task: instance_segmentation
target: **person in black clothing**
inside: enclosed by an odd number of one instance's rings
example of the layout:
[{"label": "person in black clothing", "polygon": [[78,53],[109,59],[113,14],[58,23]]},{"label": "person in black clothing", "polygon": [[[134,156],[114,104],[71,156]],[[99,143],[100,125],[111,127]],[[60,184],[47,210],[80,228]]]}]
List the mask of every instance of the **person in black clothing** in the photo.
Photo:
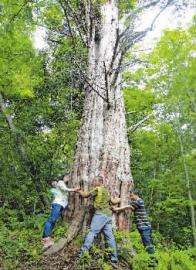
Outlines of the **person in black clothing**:
[{"label": "person in black clothing", "polygon": [[138,191],[136,190],[131,189],[130,192],[130,200],[128,205],[127,206],[119,207],[113,207],[113,210],[117,212],[129,209],[130,210],[134,211],[134,212],[136,219],[136,225],[139,232],[144,246],[149,254],[153,254],[155,251],[154,247],[152,243],[151,232],[152,231],[150,222],[147,215],[143,199],[139,197]]}]

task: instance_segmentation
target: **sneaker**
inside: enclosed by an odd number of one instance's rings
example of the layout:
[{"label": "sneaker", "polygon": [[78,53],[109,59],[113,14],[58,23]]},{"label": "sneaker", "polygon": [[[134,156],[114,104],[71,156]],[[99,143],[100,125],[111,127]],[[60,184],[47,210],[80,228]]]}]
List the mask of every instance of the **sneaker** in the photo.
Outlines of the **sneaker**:
[{"label": "sneaker", "polygon": [[45,250],[52,246],[54,243],[54,241],[50,238],[52,237],[44,237],[46,238],[42,238],[43,250]]},{"label": "sneaker", "polygon": [[118,269],[118,260],[114,259],[110,259],[112,260],[110,261],[112,266],[113,266],[114,269]]}]

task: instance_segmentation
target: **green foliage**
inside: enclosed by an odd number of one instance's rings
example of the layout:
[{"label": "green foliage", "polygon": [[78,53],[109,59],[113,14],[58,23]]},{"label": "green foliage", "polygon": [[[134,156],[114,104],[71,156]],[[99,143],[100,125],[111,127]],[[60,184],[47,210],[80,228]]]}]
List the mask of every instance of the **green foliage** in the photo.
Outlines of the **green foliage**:
[{"label": "green foliage", "polygon": [[[44,222],[45,222],[49,214],[48,211],[43,214],[36,212],[30,215],[26,215],[23,213],[23,221],[19,215],[22,214],[22,208],[18,212],[15,210],[11,210],[7,208],[0,208],[0,214],[1,218],[0,227],[0,251],[1,257],[0,262],[0,266],[7,270],[12,269],[20,269],[20,264],[30,265],[36,262],[41,258],[42,254],[42,247],[41,240]],[[60,220],[57,225],[54,231],[55,241],[66,235],[67,228],[67,224],[65,224]]]},{"label": "green foliage", "polygon": [[[143,56],[145,61],[149,61],[149,65],[140,68],[132,72],[127,72],[124,76],[128,84],[131,82],[132,86],[126,88],[124,92],[128,126],[133,126],[150,114],[150,116],[148,120],[141,124],[135,132],[129,133],[129,140],[132,145],[132,171],[135,182],[138,188],[142,191],[142,195],[146,203],[154,228],[160,232],[166,240],[165,245],[175,243],[180,246],[189,246],[192,240],[191,232],[190,205],[195,203],[188,200],[187,182],[187,178],[185,174],[184,161],[188,169],[188,174],[193,197],[195,197],[194,178],[195,178],[193,140],[194,129],[193,124],[193,115],[195,114],[193,89],[195,88],[195,77],[193,73],[195,61],[192,52],[195,46],[194,41],[194,25],[187,31],[182,30],[166,31],[151,54]],[[151,115],[153,111],[157,116]]]},{"label": "green foliage", "polygon": [[[81,120],[84,95],[83,90],[84,82],[79,70],[86,71],[87,51],[78,37],[74,39],[60,35],[63,29],[64,17],[63,12],[57,1],[19,1],[2,0],[0,8],[0,91],[3,96],[7,114],[11,117],[16,130],[14,135],[10,129],[4,114],[0,114],[0,179],[1,185],[0,208],[0,264],[3,269],[18,269],[38,262],[41,256],[41,232],[49,209],[43,206],[40,199],[42,194],[49,202],[50,198],[47,192],[47,181],[68,172],[72,166],[79,125]],[[195,250],[191,249],[192,237],[189,206],[194,205],[196,201],[189,201],[187,194],[187,183],[183,163],[186,162],[192,192],[195,199],[195,155],[193,138],[194,134],[193,123],[195,115],[195,61],[193,52],[195,51],[195,24],[187,31],[179,29],[174,31],[167,30],[151,54],[142,56],[148,64],[134,71],[125,72],[124,77],[128,86],[124,90],[127,123],[129,127],[135,125],[145,117],[150,116],[135,132],[129,132],[128,137],[132,150],[131,156],[133,177],[137,187],[142,191],[154,230],[153,237],[156,248],[155,257],[159,260],[157,270],[192,270]],[[148,269],[153,260],[145,251],[137,231],[133,229],[131,233],[116,232],[120,261],[133,266],[134,270]],[[113,269],[108,261],[110,251],[101,242],[80,260],[77,270],[93,267],[106,270]],[[47,26],[49,31],[47,37],[50,42],[50,52],[37,52],[33,47],[31,35],[35,28],[35,20]],[[25,149],[30,165],[30,172],[26,170],[16,143],[16,136]],[[136,1],[118,1],[121,16],[135,7]],[[67,226],[59,221],[54,232],[55,240],[66,234]],[[94,1],[94,15],[99,16],[99,6],[107,1]],[[74,243],[78,250],[84,240],[83,239],[80,235]],[[79,7],[80,1],[70,1],[73,11]],[[183,145],[183,154],[180,144],[180,137]],[[40,189],[39,194],[36,189],[37,183]],[[132,57],[132,51],[127,57]],[[32,8],[35,14],[33,19]]]},{"label": "green foliage", "polygon": [[[0,261],[0,265],[2,265],[4,269],[10,269],[17,268],[19,264],[28,262],[30,263],[39,259],[41,253],[40,233],[40,229],[43,224],[43,216],[36,216],[32,215],[32,217],[26,217],[26,220],[23,222],[18,221],[15,211],[13,211],[6,214],[6,222],[1,222],[0,227],[0,254],[2,254]],[[5,216],[5,212],[1,211],[1,215]]]},{"label": "green foliage", "polygon": [[61,27],[63,22],[63,12],[58,3],[55,4],[51,2],[45,9],[43,13],[44,22],[46,26],[47,26],[50,30],[52,25],[52,28],[57,29]]},{"label": "green foliage", "polygon": [[30,6],[27,5],[26,9],[22,10],[21,11],[20,17],[16,15],[21,6],[22,1],[9,1],[5,0],[2,4],[2,15],[3,23],[0,24],[0,91],[8,95],[16,95],[24,97],[33,97],[33,88],[41,83],[42,74],[40,58],[37,56],[32,44],[30,36],[28,32],[30,30],[28,24],[25,24],[24,17],[29,16]]},{"label": "green foliage", "polygon": [[[165,270],[194,270],[195,249],[180,250],[175,246],[170,246],[170,248],[165,247],[160,244],[164,242],[163,237],[159,234],[153,235],[154,243],[156,247],[156,251],[154,255],[149,255],[145,250],[141,242],[140,236],[137,230],[130,233],[119,231],[115,232],[115,237],[117,242],[119,257],[119,269],[121,269],[121,262],[126,263],[127,267],[131,267],[135,270],[146,270],[150,269]],[[86,252],[83,256],[78,262],[77,270],[78,269],[82,270],[87,269],[93,269],[94,266],[100,269],[113,269],[109,263],[105,260],[108,258],[107,249],[105,250],[102,246],[102,242],[101,242],[92,248],[90,252]]]},{"label": "green foliage", "polygon": [[[156,259],[158,260],[158,264],[156,268],[154,269],[161,270],[194,270],[195,266],[193,258],[189,253],[191,250],[186,251],[174,250],[167,250],[167,252],[165,251],[158,251],[156,254]],[[133,262],[133,269],[136,270],[144,269],[145,270],[152,269],[151,264],[153,263],[154,259],[154,258],[145,253],[139,253],[134,257]]]},{"label": "green foliage", "polygon": [[117,2],[119,3],[118,4],[119,10],[121,14],[121,15],[126,12],[128,12],[135,7],[135,6],[137,2],[137,0],[128,0],[130,1],[125,0],[121,0]]}]

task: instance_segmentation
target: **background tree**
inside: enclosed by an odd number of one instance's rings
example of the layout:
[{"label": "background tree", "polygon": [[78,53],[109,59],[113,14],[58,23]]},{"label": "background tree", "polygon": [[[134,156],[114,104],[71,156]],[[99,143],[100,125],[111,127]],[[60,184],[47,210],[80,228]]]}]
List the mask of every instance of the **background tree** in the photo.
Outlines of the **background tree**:
[{"label": "background tree", "polygon": [[[190,234],[184,233],[190,231],[190,225],[192,226],[193,238],[193,242],[195,246],[195,240],[194,188],[194,170],[192,166],[194,157],[194,148],[193,144],[194,132],[193,117],[195,113],[195,109],[194,92],[189,89],[194,89],[195,80],[193,75],[194,65],[194,35],[195,23],[194,23],[186,33],[184,30],[166,31],[160,41],[151,54],[143,57],[146,62],[146,67],[139,68],[136,72],[130,74],[126,73],[125,76],[128,82],[133,80],[141,87],[128,87],[125,92],[126,104],[127,108],[132,108],[132,113],[127,115],[127,119],[130,126],[131,126],[129,136],[133,146],[133,174],[139,187],[144,190],[149,189],[146,199],[153,214],[153,220],[159,230],[164,234],[178,242],[180,237],[187,245],[190,241]],[[165,215],[165,222],[159,222],[161,216]],[[135,118],[140,125],[138,125],[131,121]],[[136,118],[141,114],[140,119]],[[142,179],[147,179],[143,183]],[[188,208],[191,210],[189,215]],[[134,130],[132,127],[138,127]]]}]

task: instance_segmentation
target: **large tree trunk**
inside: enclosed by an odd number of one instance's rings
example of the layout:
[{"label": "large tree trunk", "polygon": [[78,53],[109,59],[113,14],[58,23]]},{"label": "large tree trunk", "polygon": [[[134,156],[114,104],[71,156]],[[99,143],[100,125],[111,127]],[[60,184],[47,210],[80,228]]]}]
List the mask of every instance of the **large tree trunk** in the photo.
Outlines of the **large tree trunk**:
[{"label": "large tree trunk", "polygon": [[[121,52],[118,47],[119,31],[118,9],[116,5],[116,1],[112,0],[103,5],[98,18],[92,22],[92,18],[90,12],[86,15],[89,26],[88,41],[89,46],[88,51],[88,67],[85,91],[85,98],[83,116],[83,120],[79,132],[76,152],[72,175],[72,186],[79,186],[85,190],[90,190],[94,176],[104,175],[104,184],[108,189],[112,197],[113,196],[121,197],[122,201],[120,205],[127,204],[128,200],[128,192],[129,188],[132,183],[132,178],[130,170],[130,153],[127,134],[123,96],[120,88],[121,76],[118,69],[122,58]],[[78,195],[74,195],[70,202],[72,222],[70,226],[69,237],[62,239],[45,253],[51,254],[61,249],[64,245],[68,244],[81,228],[85,228],[90,214],[84,209],[88,209],[89,201],[80,199]],[[126,214],[122,214],[116,217],[117,225],[120,229],[129,229],[129,219]]]},{"label": "large tree trunk", "polygon": [[[118,31],[119,33],[118,9],[116,5],[116,1],[109,1],[101,7],[100,21],[98,26],[94,23],[89,43],[88,66],[88,82],[86,83],[83,121],[79,133],[72,178],[75,186],[79,185],[86,190],[90,188],[94,177],[100,174],[104,174],[105,183],[112,196],[120,196],[123,204],[127,203],[129,186],[132,181],[130,170],[130,162],[129,160],[130,154],[127,136],[124,105],[123,98],[120,86],[121,76],[117,70],[121,56],[120,52],[117,55]],[[117,219],[120,228],[127,228],[128,224],[128,219],[124,216]],[[77,212],[81,205],[79,198],[75,199],[74,209]]]}]

